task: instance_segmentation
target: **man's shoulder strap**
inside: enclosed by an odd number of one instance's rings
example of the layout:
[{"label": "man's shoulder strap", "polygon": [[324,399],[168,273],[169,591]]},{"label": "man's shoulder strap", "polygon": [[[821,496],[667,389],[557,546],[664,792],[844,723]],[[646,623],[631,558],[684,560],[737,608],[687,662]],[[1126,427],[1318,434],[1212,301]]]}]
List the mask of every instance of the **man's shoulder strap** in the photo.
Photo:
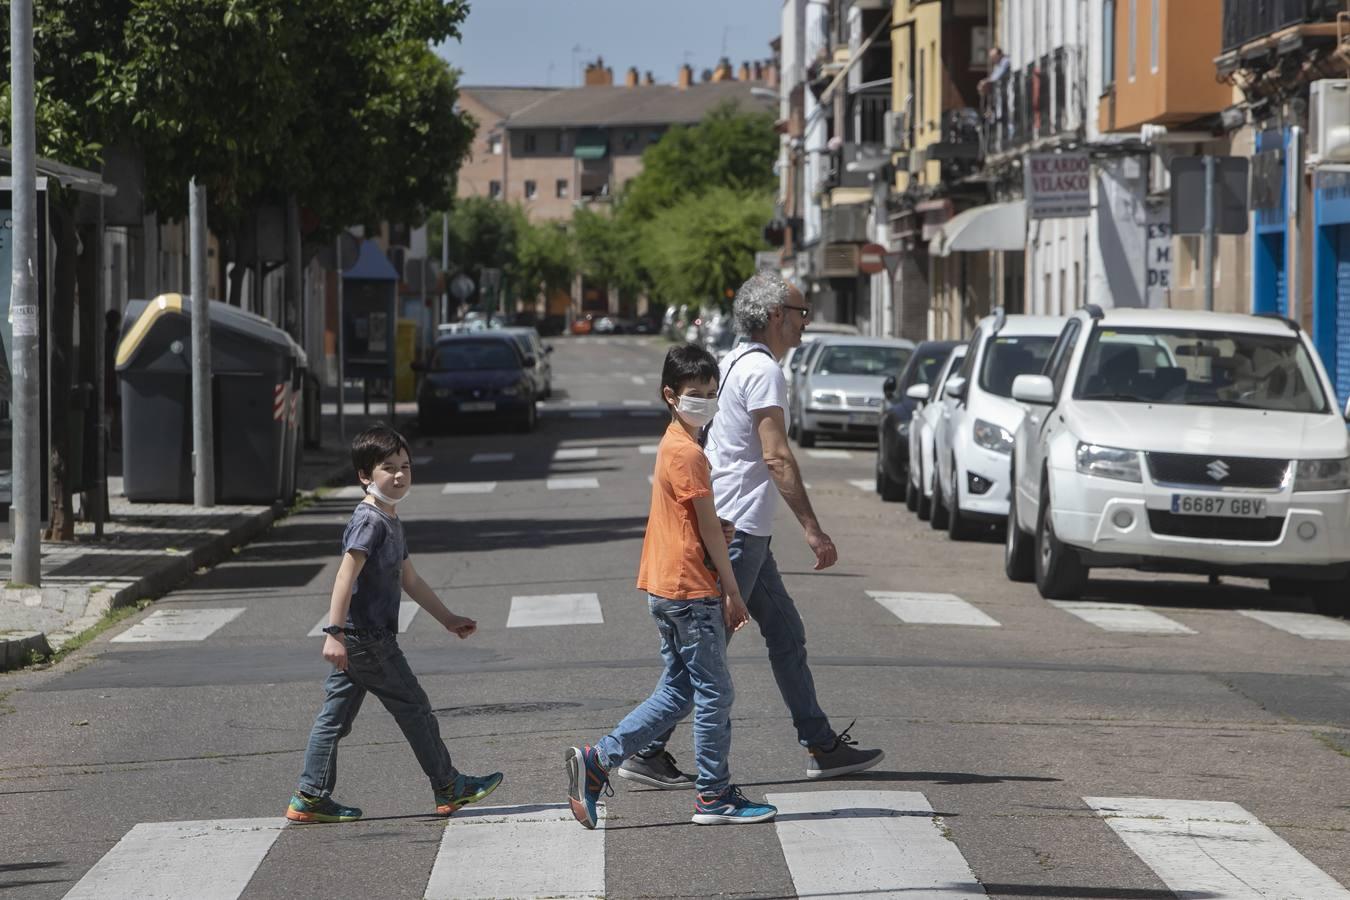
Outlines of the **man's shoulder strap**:
[{"label": "man's shoulder strap", "polygon": [[[729,379],[730,375],[736,364],[749,355],[756,353],[763,354],[773,360],[773,355],[764,347],[752,347],[731,361],[727,369],[726,375],[721,378],[717,393],[719,400],[723,389]],[[698,441],[699,447],[705,447],[711,427],[711,421],[700,430]]]}]

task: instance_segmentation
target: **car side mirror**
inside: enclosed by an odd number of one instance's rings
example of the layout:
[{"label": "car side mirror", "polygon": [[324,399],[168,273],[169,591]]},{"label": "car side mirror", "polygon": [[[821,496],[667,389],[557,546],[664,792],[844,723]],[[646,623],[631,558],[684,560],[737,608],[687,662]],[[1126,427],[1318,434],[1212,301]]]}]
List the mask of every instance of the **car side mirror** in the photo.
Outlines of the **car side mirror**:
[{"label": "car side mirror", "polygon": [[944,393],[948,396],[961,400],[965,398],[968,386],[966,378],[959,376],[953,376],[948,381]]},{"label": "car side mirror", "polygon": [[921,402],[926,402],[930,398],[931,390],[929,385],[925,383],[918,383],[909,387],[906,392],[906,396],[911,399]]},{"label": "car side mirror", "polygon": [[532,354],[525,356],[523,363],[525,368],[534,368],[537,364],[537,358]]},{"label": "car side mirror", "polygon": [[1035,374],[1024,374],[1016,377],[1012,386],[1012,397],[1019,402],[1041,405],[1054,405],[1054,383],[1048,376]]},{"label": "car side mirror", "polygon": [[887,376],[883,384],[883,393],[887,400],[893,399],[897,386],[897,381],[894,375]]}]

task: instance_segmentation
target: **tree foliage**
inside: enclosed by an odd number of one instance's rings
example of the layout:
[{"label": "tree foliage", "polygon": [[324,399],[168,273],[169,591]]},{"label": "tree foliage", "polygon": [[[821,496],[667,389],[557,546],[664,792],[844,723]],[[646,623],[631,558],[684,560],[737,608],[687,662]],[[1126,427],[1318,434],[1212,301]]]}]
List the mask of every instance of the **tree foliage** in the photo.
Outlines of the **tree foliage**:
[{"label": "tree foliage", "polygon": [[512,279],[524,299],[531,300],[541,291],[547,296],[559,291],[570,291],[577,268],[577,257],[572,234],[564,224],[551,222],[531,223],[523,215],[519,233],[516,260],[511,273]]},{"label": "tree foliage", "polygon": [[661,211],[643,230],[641,254],[650,272],[650,288],[655,296],[667,302],[724,302],[726,290],[733,290],[754,272],[754,254],[763,248],[762,228],[773,212],[771,197],[764,193],[738,192],[726,187],[717,187]]}]

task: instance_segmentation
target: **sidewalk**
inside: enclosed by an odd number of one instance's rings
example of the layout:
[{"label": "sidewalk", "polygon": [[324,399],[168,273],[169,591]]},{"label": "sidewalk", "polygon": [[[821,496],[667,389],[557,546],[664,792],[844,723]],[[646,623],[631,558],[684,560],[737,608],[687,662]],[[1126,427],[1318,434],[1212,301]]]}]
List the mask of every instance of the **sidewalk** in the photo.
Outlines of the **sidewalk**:
[{"label": "sidewalk", "polygon": [[[47,655],[99,621],[110,610],[163,595],[203,567],[212,566],[229,556],[234,548],[252,541],[285,513],[288,505],[196,507],[190,504],[134,504],[121,495],[121,477],[109,478],[111,517],[100,540],[94,537],[93,523],[77,522],[75,542],[42,544],[42,588],[0,588],[0,672],[25,665],[31,653]],[[322,422],[322,449],[304,451],[298,485],[302,495],[337,481],[349,482],[350,458],[347,443],[338,441],[336,415],[324,415]],[[11,574],[12,541],[0,540],[0,577],[7,583]],[[348,415],[346,425],[348,440],[365,423],[365,417]]]}]

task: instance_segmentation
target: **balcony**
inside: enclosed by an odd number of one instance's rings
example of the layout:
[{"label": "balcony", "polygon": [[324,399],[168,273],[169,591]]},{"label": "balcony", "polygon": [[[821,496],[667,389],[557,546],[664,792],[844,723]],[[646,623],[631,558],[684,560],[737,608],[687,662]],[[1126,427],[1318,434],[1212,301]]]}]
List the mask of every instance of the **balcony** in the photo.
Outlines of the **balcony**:
[{"label": "balcony", "polygon": [[986,95],[982,111],[981,140],[983,157],[993,157],[1019,151],[1034,143],[1077,133],[1084,119],[1082,98],[1073,96],[1073,69],[1077,63],[1078,54],[1074,49],[1061,47],[1019,70],[1012,71]]},{"label": "balcony", "polygon": [[979,110],[968,108],[944,110],[941,120],[941,138],[926,148],[926,160],[942,162],[944,169],[951,169],[953,174],[963,168],[974,168],[981,156],[982,144],[981,115]]},{"label": "balcony", "polygon": [[1342,0],[1224,0],[1222,18],[1222,51],[1228,53],[1254,41],[1268,37],[1293,26],[1318,23],[1335,24],[1337,13],[1345,8]]},{"label": "balcony", "polygon": [[889,155],[882,143],[868,144],[846,143],[837,150],[827,153],[826,166],[819,188],[826,193],[836,188],[868,188],[872,183],[872,175],[889,163]]}]

